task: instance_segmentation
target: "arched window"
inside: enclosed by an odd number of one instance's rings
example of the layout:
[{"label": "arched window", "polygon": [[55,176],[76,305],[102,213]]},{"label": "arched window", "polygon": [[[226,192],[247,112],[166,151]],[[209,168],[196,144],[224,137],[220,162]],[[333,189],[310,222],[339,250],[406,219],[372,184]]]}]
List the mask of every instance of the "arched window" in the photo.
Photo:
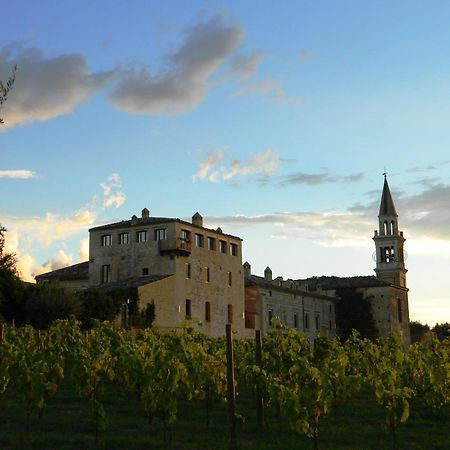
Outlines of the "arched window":
[{"label": "arched window", "polygon": [[383,225],[384,235],[390,234],[387,232],[389,231],[388,228],[388,222],[386,221],[384,221]]},{"label": "arched window", "polygon": [[391,221],[391,229],[390,234],[394,235],[395,234],[394,231],[394,221]]}]

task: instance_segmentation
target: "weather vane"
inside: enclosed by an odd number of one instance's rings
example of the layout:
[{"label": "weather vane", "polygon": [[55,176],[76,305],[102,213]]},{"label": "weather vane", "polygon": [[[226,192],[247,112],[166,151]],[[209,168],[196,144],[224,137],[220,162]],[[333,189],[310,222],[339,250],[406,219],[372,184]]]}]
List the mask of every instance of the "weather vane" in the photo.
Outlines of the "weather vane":
[{"label": "weather vane", "polygon": [[386,180],[387,177],[387,172],[386,167],[384,167],[384,171],[382,175],[383,175]]}]

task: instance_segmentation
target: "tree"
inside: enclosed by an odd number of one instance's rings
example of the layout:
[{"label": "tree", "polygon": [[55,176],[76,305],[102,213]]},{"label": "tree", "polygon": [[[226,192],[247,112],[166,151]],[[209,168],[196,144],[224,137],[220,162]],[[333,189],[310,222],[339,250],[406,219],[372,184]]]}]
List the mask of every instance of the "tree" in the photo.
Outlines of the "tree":
[{"label": "tree", "polygon": [[432,329],[431,331],[434,332],[439,340],[443,340],[450,337],[450,323],[446,322],[447,323],[440,323],[442,324],[436,323],[436,324]]},{"label": "tree", "polygon": [[54,321],[60,319],[67,319],[71,317],[79,317],[81,310],[80,302],[77,296],[72,292],[67,290],[62,287],[52,283],[42,283],[44,284],[28,285],[24,299],[24,304],[25,322],[39,329],[45,329]]},{"label": "tree", "polygon": [[7,230],[2,226],[0,224],[0,316],[6,320],[10,321],[19,319],[19,323],[23,317],[22,310],[22,297],[24,290],[24,284],[20,281],[16,265],[16,258],[14,253],[9,253],[5,251],[5,234]]},{"label": "tree", "polygon": [[422,324],[421,322],[415,321],[411,321],[410,324],[410,329],[411,341],[412,343],[421,341],[430,330],[429,326],[426,324]]},{"label": "tree", "polygon": [[346,340],[352,333],[353,329],[358,331],[362,337],[372,339],[378,338],[378,333],[373,316],[371,303],[369,299],[363,297],[363,294],[355,289],[338,289],[337,292],[339,299],[336,304],[336,320],[337,332],[341,339]]},{"label": "tree", "polygon": [[[2,107],[4,102],[6,101],[8,93],[10,92],[13,86],[15,81],[15,77],[17,69],[17,66],[14,66],[13,71],[11,75],[8,79],[5,85],[0,79],[0,111]],[[4,124],[4,121],[0,116],[0,124]]]},{"label": "tree", "polygon": [[94,288],[89,289],[81,292],[78,295],[81,302],[81,314],[80,319],[82,322],[84,327],[90,327],[95,320],[106,321],[112,321],[118,314],[120,310],[120,303],[118,304],[111,296],[104,292]]}]

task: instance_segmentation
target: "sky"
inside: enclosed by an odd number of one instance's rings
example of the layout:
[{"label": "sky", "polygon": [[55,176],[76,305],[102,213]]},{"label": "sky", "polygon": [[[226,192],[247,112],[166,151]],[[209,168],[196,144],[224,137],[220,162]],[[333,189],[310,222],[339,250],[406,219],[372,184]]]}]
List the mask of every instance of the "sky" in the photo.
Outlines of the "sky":
[{"label": "sky", "polygon": [[356,276],[374,274],[374,237],[383,181],[382,173],[386,172],[406,241],[410,318],[427,324],[450,322],[450,60],[450,2],[329,0],[239,1],[49,1],[34,2],[19,0],[2,5],[2,25],[0,29],[0,80],[5,81],[17,63],[16,82],[0,112],[5,124],[0,126],[0,223],[8,229],[7,248],[16,253],[21,276],[31,282],[36,275],[88,259],[88,228],[129,218],[147,206],[152,216],[188,219],[198,210],[207,226],[243,238],[243,261],[249,261],[253,273],[260,276],[268,265],[276,276],[298,279],[316,275]]}]

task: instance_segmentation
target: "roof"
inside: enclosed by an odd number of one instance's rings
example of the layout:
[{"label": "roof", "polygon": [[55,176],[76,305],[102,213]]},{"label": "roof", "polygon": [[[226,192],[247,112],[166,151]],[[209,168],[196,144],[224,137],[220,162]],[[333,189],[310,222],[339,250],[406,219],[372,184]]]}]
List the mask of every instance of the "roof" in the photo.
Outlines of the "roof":
[{"label": "roof", "polygon": [[70,280],[87,279],[89,275],[89,261],[84,262],[80,263],[38,275],[35,277],[36,281],[49,280],[59,280],[61,281]]},{"label": "roof", "polygon": [[319,277],[313,277],[296,281],[309,285],[307,289],[317,289],[319,285],[323,290],[332,289],[345,289],[358,288],[379,287],[392,286],[392,284],[381,280],[374,276],[359,276],[347,277],[325,276],[321,276]]},{"label": "roof", "polygon": [[242,238],[229,234],[223,233],[220,231],[193,224],[193,223],[182,220],[178,218],[149,217],[148,217],[136,217],[136,218],[99,226],[89,229],[89,232],[96,231],[116,229],[147,226],[155,225],[159,224],[176,222],[193,228],[196,228],[219,234],[233,238],[242,241]]},{"label": "roof", "polygon": [[395,207],[389,187],[386,176],[385,176],[381,200],[380,205],[379,216],[393,216],[397,217],[398,215],[396,211]]},{"label": "roof", "polygon": [[300,289],[294,286],[294,287],[279,286],[275,284],[276,280],[272,281],[268,281],[264,278],[259,276],[251,275],[245,278],[245,286],[260,286],[268,289],[293,293],[300,295],[330,300],[336,298],[329,295],[321,294]]},{"label": "roof", "polygon": [[164,275],[160,274],[158,275],[153,275],[131,278],[114,282],[104,284],[95,286],[91,286],[97,289],[107,292],[124,289],[131,288],[138,288],[138,287],[156,282],[166,278],[173,275]]}]

